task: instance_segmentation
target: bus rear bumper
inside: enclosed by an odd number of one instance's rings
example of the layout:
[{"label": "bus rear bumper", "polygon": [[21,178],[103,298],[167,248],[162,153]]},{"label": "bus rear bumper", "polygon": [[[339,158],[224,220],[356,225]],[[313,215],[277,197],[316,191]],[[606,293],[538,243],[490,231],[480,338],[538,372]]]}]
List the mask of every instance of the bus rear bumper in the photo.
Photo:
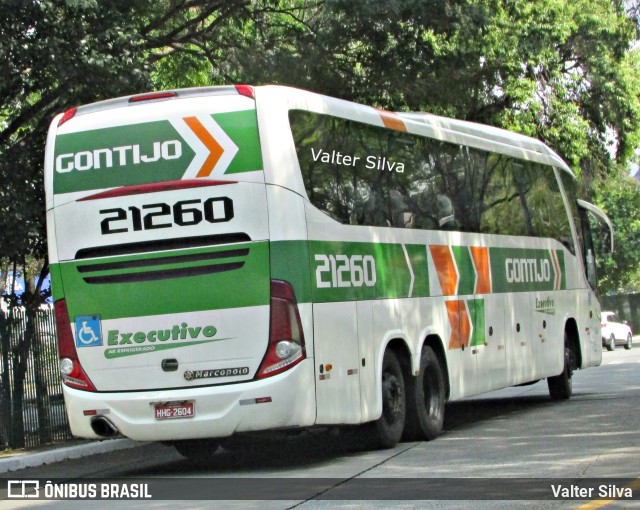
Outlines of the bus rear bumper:
[{"label": "bus rear bumper", "polygon": [[[228,385],[154,391],[94,393],[77,390],[64,386],[64,393],[71,430],[74,436],[88,438],[105,438],[95,432],[91,421],[106,419],[116,428],[118,433],[133,440],[154,441],[204,438],[209,437],[227,437],[235,433],[293,427],[312,426],[315,421],[315,392],[313,360],[305,360],[289,371],[266,379]],[[194,416],[168,419],[156,419],[156,405],[178,402],[193,402]]]}]

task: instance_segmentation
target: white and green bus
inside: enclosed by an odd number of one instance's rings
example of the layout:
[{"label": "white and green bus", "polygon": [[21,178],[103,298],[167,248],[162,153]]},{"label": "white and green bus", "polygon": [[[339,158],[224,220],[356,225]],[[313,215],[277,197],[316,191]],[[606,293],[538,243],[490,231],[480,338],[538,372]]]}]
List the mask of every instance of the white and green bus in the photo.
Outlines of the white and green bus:
[{"label": "white and green bus", "polygon": [[420,113],[393,113],[301,90],[276,86],[232,86],[180,90],[121,98],[72,109],[53,120],[46,150],[46,196],[49,251],[65,401],[73,435],[89,438],[123,435],[136,440],[173,442],[186,455],[201,455],[223,438],[249,432],[363,424],[379,446],[392,447],[403,437],[434,439],[442,429],[445,402],[497,389],[547,379],[552,399],[570,398],[572,371],[601,364],[600,309],[596,298],[594,250],[587,212],[610,226],[604,213],[577,198],[577,183],[569,167],[542,142],[499,129]]}]

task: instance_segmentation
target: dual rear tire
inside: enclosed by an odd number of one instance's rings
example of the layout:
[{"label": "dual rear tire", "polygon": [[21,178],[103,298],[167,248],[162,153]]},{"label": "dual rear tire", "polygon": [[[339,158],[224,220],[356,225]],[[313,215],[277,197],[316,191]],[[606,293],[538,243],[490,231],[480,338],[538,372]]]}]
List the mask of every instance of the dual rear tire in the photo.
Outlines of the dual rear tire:
[{"label": "dual rear tire", "polygon": [[387,349],[384,355],[382,367],[382,400],[383,408],[381,417],[372,425],[376,446],[383,448],[393,448],[403,436],[410,440],[430,440],[436,438],[442,431],[446,398],[446,389],[444,379],[444,372],[440,360],[430,346],[424,346],[421,356],[419,374],[412,377],[408,370],[403,371],[402,366],[396,355],[391,349]]}]

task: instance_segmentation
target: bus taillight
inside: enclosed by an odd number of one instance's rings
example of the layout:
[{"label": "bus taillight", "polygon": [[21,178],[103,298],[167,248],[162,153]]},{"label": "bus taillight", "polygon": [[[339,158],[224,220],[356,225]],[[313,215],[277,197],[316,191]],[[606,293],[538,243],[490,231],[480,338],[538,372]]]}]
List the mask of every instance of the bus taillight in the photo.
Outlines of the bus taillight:
[{"label": "bus taillight", "polygon": [[59,127],[75,116],[77,112],[77,108],[74,107],[69,109],[63,114],[58,123],[58,127]]},{"label": "bus taillight", "polygon": [[253,87],[249,85],[236,85],[235,87],[238,93],[241,95],[248,97],[252,99],[255,99],[255,93]]},{"label": "bus taillight", "polygon": [[59,365],[60,373],[64,383],[70,387],[82,390],[96,392],[95,387],[84,371],[79,361],[70,324],[68,310],[66,304],[66,300],[60,298],[54,305],[58,343]]},{"label": "bus taillight", "polygon": [[278,374],[296,365],[306,357],[304,337],[294,291],[289,283],[277,280],[271,280],[270,318],[270,331],[268,347],[257,375],[258,379]]}]

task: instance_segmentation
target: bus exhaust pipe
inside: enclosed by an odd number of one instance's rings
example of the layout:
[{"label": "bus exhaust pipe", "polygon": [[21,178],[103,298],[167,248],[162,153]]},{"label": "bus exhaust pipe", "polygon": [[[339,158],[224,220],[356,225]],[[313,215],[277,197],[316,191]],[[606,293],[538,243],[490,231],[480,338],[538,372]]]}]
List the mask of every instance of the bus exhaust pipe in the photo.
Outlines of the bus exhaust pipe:
[{"label": "bus exhaust pipe", "polygon": [[119,432],[117,428],[106,418],[102,416],[98,416],[91,420],[91,426],[93,431],[99,436],[105,438],[111,438],[117,436]]}]

